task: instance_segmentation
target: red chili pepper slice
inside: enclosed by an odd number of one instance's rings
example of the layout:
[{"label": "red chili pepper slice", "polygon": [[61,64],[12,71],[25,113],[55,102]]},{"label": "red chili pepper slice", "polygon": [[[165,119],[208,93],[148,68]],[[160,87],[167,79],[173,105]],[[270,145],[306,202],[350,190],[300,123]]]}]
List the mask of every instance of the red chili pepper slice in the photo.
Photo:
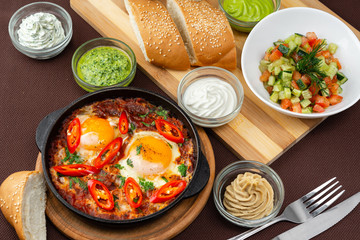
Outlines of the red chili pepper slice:
[{"label": "red chili pepper slice", "polygon": [[120,137],[118,137],[108,144],[100,153],[97,157],[94,162],[94,165],[95,167],[100,169],[101,168],[105,165],[112,160],[119,151],[122,145],[122,138]]},{"label": "red chili pepper slice", "polygon": [[182,192],[185,188],[187,184],[187,182],[183,180],[176,180],[168,182],[164,185],[151,196],[150,201],[150,202],[155,203],[160,203],[164,202],[173,198]]},{"label": "red chili pepper slice", "polygon": [[124,186],[125,194],[127,200],[131,207],[136,208],[140,207],[142,200],[143,196],[142,195],[141,189],[137,182],[132,178],[130,177],[128,177],[125,182]]},{"label": "red chili pepper slice", "polygon": [[92,179],[88,181],[88,188],[91,195],[93,199],[94,199],[98,206],[106,210],[112,210],[114,207],[114,200],[113,196],[105,185],[99,181],[94,179]]},{"label": "red chili pepper slice", "polygon": [[70,165],[61,165],[53,167],[55,171],[56,171],[63,175],[68,176],[78,177],[85,176],[89,174],[95,174],[99,172],[99,171],[100,170],[95,167],[83,164],[74,164]]},{"label": "red chili pepper slice", "polygon": [[80,143],[81,131],[80,122],[79,118],[74,118],[76,119],[73,119],[69,126],[67,130],[67,145],[70,153],[74,153],[76,149]]},{"label": "red chili pepper slice", "polygon": [[125,112],[126,111],[123,111],[120,116],[119,123],[119,127],[121,134],[126,134],[128,132],[128,128],[129,124],[127,116]]},{"label": "red chili pepper slice", "polygon": [[184,142],[184,138],[182,133],[176,126],[165,120],[161,119],[156,119],[155,122],[156,127],[160,134],[169,140],[174,142],[177,143],[182,143]]}]

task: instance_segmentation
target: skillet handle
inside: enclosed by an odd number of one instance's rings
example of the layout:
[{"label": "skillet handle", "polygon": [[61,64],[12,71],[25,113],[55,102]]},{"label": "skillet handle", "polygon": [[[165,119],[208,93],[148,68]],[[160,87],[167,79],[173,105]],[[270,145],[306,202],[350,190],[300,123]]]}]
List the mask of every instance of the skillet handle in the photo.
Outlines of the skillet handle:
[{"label": "skillet handle", "polygon": [[49,114],[42,119],[38,125],[37,129],[36,130],[36,142],[37,146],[41,153],[44,149],[46,144],[47,136],[53,124],[63,112],[65,110],[63,109],[59,109]]},{"label": "skillet handle", "polygon": [[197,163],[199,164],[198,168],[199,168],[193,180],[192,178],[189,188],[185,193],[183,197],[184,198],[188,198],[193,196],[199,193],[206,185],[209,179],[210,175],[210,170],[208,162],[204,154],[200,150],[199,159],[200,161]]}]

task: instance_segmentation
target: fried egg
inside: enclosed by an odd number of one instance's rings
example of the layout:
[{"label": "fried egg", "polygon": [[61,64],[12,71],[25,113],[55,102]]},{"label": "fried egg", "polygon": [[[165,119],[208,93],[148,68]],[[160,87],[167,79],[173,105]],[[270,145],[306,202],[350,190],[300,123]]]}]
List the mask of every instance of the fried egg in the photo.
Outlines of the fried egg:
[{"label": "fried egg", "polygon": [[142,131],[134,133],[124,151],[124,157],[118,162],[122,166],[121,175],[125,177],[132,177],[137,181],[141,178],[153,182],[156,188],[160,187],[165,184],[164,178],[169,179],[170,176],[176,175],[180,175],[178,168],[181,164],[175,160],[180,157],[180,151],[177,143],[168,140],[157,132],[151,131]]},{"label": "fried egg", "polygon": [[79,117],[81,128],[81,134],[80,143],[77,149],[77,153],[79,154],[81,158],[88,160],[91,164],[91,160],[97,157],[101,150],[109,144],[114,139],[119,136],[118,125],[118,118],[114,117],[105,119],[93,115],[87,114],[77,115],[78,119]]}]

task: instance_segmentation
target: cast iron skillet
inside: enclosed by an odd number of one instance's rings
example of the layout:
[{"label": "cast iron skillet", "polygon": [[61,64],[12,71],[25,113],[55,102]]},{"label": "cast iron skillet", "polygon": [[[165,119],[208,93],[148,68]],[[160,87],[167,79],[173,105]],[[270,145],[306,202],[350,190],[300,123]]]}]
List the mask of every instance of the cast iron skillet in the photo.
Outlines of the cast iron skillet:
[{"label": "cast iron skillet", "polygon": [[[189,117],[182,110],[176,103],[160,95],[147,90],[136,88],[127,87],[125,88],[109,88],[84,95],[68,105],[64,108],[55,111],[46,116],[39,124],[36,131],[36,142],[38,147],[42,154],[42,162],[43,170],[47,185],[59,201],[69,209],[81,216],[91,221],[108,225],[127,225],[130,223],[138,223],[159,216],[173,207],[182,199],[191,197],[197,194],[204,188],[208,181],[210,173],[208,163],[200,148],[200,140],[197,131]],[[171,112],[171,115],[182,121],[184,125],[184,127],[188,129],[189,135],[194,141],[195,159],[195,166],[192,179],[186,188],[171,204],[159,211],[149,215],[140,218],[125,220],[112,220],[95,217],[87,214],[77,209],[63,199],[56,189],[52,182],[49,170],[49,163],[47,159],[50,143],[60,128],[62,123],[73,111],[93,102],[117,97],[130,98],[142,98],[157,106],[161,106]]]}]

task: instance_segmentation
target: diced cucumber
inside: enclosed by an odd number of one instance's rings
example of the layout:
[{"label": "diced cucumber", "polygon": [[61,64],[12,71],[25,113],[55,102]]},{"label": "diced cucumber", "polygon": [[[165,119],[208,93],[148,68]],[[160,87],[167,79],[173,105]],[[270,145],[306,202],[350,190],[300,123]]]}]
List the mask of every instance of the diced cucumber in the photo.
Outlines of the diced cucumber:
[{"label": "diced cucumber", "polygon": [[290,48],[285,46],[286,45],[280,44],[278,48],[278,49],[284,56],[288,56],[288,55],[290,52]]},{"label": "diced cucumber", "polygon": [[299,46],[300,46],[302,42],[302,36],[300,36],[296,34],[295,39],[294,37],[294,41],[298,47]]},{"label": "diced cucumber", "polygon": [[283,85],[279,84],[275,84],[273,88],[274,93],[275,92],[279,92],[283,90]]},{"label": "diced cucumber", "polygon": [[322,94],[322,96],[329,97],[330,95],[330,90],[327,88],[322,89],[320,90]]},{"label": "diced cucumber", "polygon": [[289,43],[294,40],[296,35],[294,34],[292,35],[291,35],[283,41],[286,43]]},{"label": "diced cucumber", "polygon": [[284,43],[285,42],[281,40],[277,40],[279,41],[273,42],[274,47],[275,46],[277,46]]},{"label": "diced cucumber", "polygon": [[269,99],[275,103],[277,103],[279,99],[279,93],[277,92],[273,92],[270,97],[271,98]]},{"label": "diced cucumber", "polygon": [[278,74],[281,76],[279,76],[282,80],[286,80],[291,81],[292,77],[292,73],[293,75],[292,71],[282,71],[282,73]]},{"label": "diced cucumber", "polygon": [[302,109],[302,113],[309,114],[313,112],[312,109],[312,107],[307,107]]},{"label": "diced cucumber", "polygon": [[276,80],[275,76],[271,75],[268,80],[267,84],[270,86],[273,86],[275,84],[275,80]]},{"label": "diced cucumber", "polygon": [[279,75],[280,71],[281,73],[281,68],[278,66],[277,65],[274,69],[274,73],[275,75]]},{"label": "diced cucumber", "polygon": [[311,104],[311,101],[307,99],[304,99],[300,101],[300,103],[303,109],[304,108],[305,108]]},{"label": "diced cucumber", "polygon": [[293,96],[291,99],[290,99],[293,105],[300,102],[300,98],[298,97]]},{"label": "diced cucumber", "polygon": [[338,71],[337,66],[335,66],[332,64],[330,64],[327,71],[326,70],[326,75],[330,77],[332,79]]},{"label": "diced cucumber", "polygon": [[290,88],[291,84],[291,81],[289,80],[284,80],[283,83],[283,87],[285,87]]},{"label": "diced cucumber", "polygon": [[297,97],[300,97],[302,93],[302,91],[297,89],[293,89],[292,92],[293,95]]},{"label": "diced cucumber", "polygon": [[317,82],[317,84],[320,89],[324,89],[328,87],[327,86],[325,82],[326,81],[320,80]]},{"label": "diced cucumber", "polygon": [[305,56],[309,54],[304,50],[305,49],[299,48],[297,52],[297,53],[300,57],[304,57]]},{"label": "diced cucumber", "polygon": [[296,36],[303,37],[304,35],[299,33],[295,33]]},{"label": "diced cucumber", "polygon": [[296,50],[297,46],[298,46],[294,41],[290,41],[289,44],[290,53]]},{"label": "diced cucumber", "polygon": [[309,89],[302,91],[302,95],[304,99],[310,99],[312,96],[312,94]]},{"label": "diced cucumber", "polygon": [[299,80],[296,80],[296,82],[298,86],[300,89],[301,90],[305,90],[307,87],[305,83],[304,85],[304,83],[301,79],[297,79]]},{"label": "diced cucumber", "polygon": [[341,85],[345,83],[348,79],[343,73],[339,72],[336,73],[338,81],[340,84]]},{"label": "diced cucumber", "polygon": [[291,99],[291,91],[289,87],[284,87],[285,98],[287,99]]},{"label": "diced cucumber", "polygon": [[279,100],[282,100],[286,98],[285,96],[285,92],[284,91],[280,91],[279,94]]},{"label": "diced cucumber", "polygon": [[338,94],[340,94],[344,91],[343,90],[341,87],[340,85],[337,91]]},{"label": "diced cucumber", "polygon": [[274,49],[274,47],[273,46],[269,47],[266,51],[267,53],[271,53]]},{"label": "diced cucumber", "polygon": [[333,56],[336,52],[338,47],[337,44],[333,43],[330,43],[328,46],[328,50]]},{"label": "diced cucumber", "polygon": [[295,66],[290,64],[283,64],[281,67],[283,71],[286,71],[291,72],[295,71]]}]

